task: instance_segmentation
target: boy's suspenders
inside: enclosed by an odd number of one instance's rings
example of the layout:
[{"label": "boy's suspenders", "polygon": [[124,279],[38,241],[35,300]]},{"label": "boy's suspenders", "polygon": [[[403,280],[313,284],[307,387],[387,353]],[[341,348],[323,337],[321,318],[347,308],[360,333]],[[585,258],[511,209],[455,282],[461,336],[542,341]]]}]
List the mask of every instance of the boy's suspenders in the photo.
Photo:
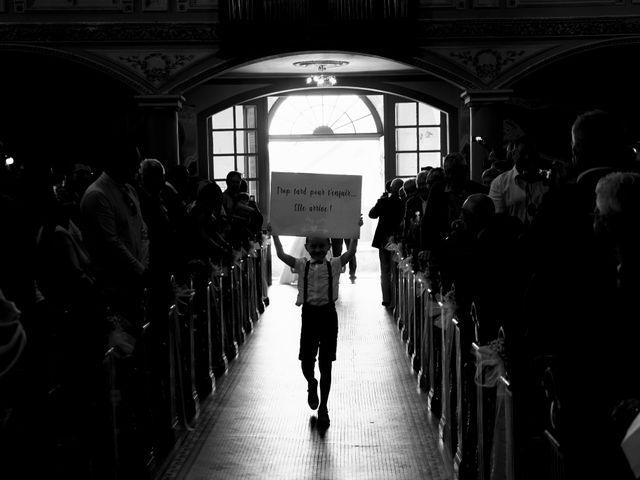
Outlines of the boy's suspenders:
[{"label": "boy's suspenders", "polygon": [[[327,260],[326,262],[328,274],[328,297],[329,303],[333,303],[333,288],[332,269],[329,261]],[[308,289],[308,275],[309,267],[311,262],[308,259],[305,266],[304,281],[304,294],[303,299],[304,303],[307,303]]]}]

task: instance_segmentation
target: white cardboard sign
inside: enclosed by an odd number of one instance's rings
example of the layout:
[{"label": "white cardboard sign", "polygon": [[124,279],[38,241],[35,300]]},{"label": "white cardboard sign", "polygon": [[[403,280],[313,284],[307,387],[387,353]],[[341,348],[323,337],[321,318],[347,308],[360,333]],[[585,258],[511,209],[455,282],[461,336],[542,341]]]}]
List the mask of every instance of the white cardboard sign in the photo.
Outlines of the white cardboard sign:
[{"label": "white cardboard sign", "polygon": [[271,184],[270,221],[274,235],[317,236],[339,238],[359,238],[359,223],[361,212],[362,175],[339,175],[272,172]]}]

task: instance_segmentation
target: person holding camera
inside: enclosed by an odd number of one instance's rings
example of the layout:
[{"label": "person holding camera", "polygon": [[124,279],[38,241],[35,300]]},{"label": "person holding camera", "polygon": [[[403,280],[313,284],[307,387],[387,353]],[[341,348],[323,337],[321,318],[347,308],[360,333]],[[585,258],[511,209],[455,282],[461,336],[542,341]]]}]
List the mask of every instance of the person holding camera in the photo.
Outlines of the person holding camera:
[{"label": "person holding camera", "polygon": [[504,213],[517,218],[526,226],[530,224],[535,215],[544,195],[549,188],[540,172],[540,158],[533,142],[529,137],[523,136],[514,141],[513,148],[510,153],[513,161],[513,168],[500,174],[491,182],[489,194],[495,205],[496,213]]}]

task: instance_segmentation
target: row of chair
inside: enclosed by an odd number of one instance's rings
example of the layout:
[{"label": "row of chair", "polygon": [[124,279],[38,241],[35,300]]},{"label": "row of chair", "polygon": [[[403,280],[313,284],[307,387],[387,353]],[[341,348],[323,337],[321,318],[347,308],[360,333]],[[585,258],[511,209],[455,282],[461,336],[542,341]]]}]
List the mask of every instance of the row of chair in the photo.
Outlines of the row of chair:
[{"label": "row of chair", "polygon": [[188,432],[196,428],[202,407],[215,389],[216,379],[225,374],[229,363],[238,356],[247,335],[251,332],[268,302],[268,287],[270,283],[271,262],[269,246],[266,242],[262,245],[256,244],[249,252],[228,266],[213,265],[210,274],[193,276],[190,288],[177,290],[174,301],[167,310],[150,306],[147,310],[147,320],[129,352],[126,348],[126,337],[107,351],[104,360],[104,370],[107,388],[105,405],[108,421],[104,433],[108,435],[109,454],[103,460],[111,478],[151,479],[164,468],[163,464]]},{"label": "row of chair", "polygon": [[472,328],[463,326],[456,315],[453,297],[433,290],[430,283],[423,273],[413,271],[412,258],[396,258],[396,267],[393,271],[394,297],[394,317],[420,387],[427,393],[429,408],[437,420],[445,461],[450,463],[455,477],[463,480],[474,479],[511,480],[515,478],[515,469],[513,411],[513,396],[508,374],[501,356],[495,347],[479,344],[478,322],[472,307],[470,314]]}]

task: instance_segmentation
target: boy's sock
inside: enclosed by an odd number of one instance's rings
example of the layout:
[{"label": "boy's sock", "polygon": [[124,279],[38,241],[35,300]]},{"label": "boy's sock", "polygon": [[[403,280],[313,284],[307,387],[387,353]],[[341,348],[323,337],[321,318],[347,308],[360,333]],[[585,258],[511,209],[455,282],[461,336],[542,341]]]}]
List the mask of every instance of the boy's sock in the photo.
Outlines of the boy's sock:
[{"label": "boy's sock", "polygon": [[314,379],[308,383],[308,403],[309,407],[313,410],[317,409],[319,404],[319,400],[317,392],[318,381]]},{"label": "boy's sock", "polygon": [[318,412],[318,425],[327,428],[330,424],[330,419],[328,414],[328,410],[326,406],[327,405],[323,405],[319,407]]}]

